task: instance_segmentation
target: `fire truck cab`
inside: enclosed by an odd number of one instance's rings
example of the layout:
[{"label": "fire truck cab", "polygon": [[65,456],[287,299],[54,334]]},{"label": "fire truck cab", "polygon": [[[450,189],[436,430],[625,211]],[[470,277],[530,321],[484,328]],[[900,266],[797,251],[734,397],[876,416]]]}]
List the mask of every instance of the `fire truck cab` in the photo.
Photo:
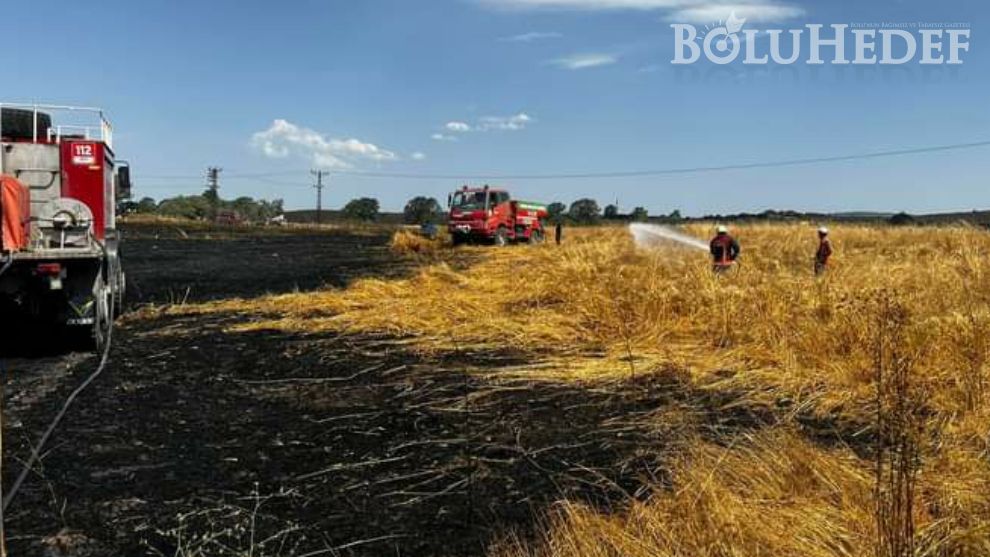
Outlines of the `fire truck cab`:
[{"label": "fire truck cab", "polygon": [[114,156],[111,125],[102,109],[52,105],[25,105],[0,103],[0,226],[3,232],[0,246],[0,320],[21,318],[63,329],[70,334],[82,333],[98,351],[103,348],[112,318],[123,306],[126,282],[119,255],[120,236],[116,227],[117,198],[130,194],[130,168]]}]

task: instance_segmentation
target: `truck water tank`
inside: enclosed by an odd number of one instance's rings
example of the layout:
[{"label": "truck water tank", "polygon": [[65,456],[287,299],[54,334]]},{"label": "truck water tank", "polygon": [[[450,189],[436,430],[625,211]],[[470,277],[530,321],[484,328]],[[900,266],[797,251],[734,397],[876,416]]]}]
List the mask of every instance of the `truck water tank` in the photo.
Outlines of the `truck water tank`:
[{"label": "truck water tank", "polygon": [[0,109],[0,137],[9,140],[18,140],[23,141],[36,139],[40,142],[47,142],[51,123],[51,115],[34,110],[4,107]]}]

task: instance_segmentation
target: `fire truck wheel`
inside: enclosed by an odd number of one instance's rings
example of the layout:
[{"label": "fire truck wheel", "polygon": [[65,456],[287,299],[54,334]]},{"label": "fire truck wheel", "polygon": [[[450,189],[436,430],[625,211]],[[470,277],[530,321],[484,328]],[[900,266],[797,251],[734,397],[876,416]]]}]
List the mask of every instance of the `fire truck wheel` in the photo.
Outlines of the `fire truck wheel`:
[{"label": "fire truck wheel", "polygon": [[508,245],[508,235],[507,230],[503,225],[497,229],[495,236],[493,238],[493,245],[500,247]]},{"label": "fire truck wheel", "polygon": [[113,294],[114,298],[113,317],[115,318],[122,315],[126,298],[126,274],[120,270],[116,288]]},{"label": "fire truck wheel", "polygon": [[[0,136],[12,139],[32,139],[34,135],[34,111],[14,108],[2,108],[0,112]],[[37,112],[37,133],[39,138],[46,138],[51,125],[51,118],[49,114]]]},{"label": "fire truck wheel", "polygon": [[94,350],[98,353],[102,353],[108,340],[109,328],[112,321],[111,310],[110,306],[112,293],[101,272],[93,286],[94,310],[94,320],[92,332],[93,346]]},{"label": "fire truck wheel", "polygon": [[529,243],[536,245],[544,243],[545,239],[544,234],[542,230],[537,229],[532,231],[530,236]]}]

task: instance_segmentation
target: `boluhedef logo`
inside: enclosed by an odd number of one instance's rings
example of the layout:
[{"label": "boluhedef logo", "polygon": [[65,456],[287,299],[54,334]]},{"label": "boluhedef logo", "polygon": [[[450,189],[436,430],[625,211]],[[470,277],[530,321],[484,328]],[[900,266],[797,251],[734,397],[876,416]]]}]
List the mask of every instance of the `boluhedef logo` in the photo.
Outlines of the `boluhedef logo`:
[{"label": "boluhedef logo", "polygon": [[[733,11],[726,22],[707,27],[703,37],[696,26],[688,24],[671,24],[674,31],[674,57],[671,64],[694,64],[703,56],[713,64],[730,64],[742,58],[742,63],[759,65],[774,64],[788,65],[802,62],[818,66],[826,63],[825,55],[830,55],[830,64],[885,65],[898,65],[916,62],[920,64],[963,64],[962,53],[969,51],[970,29],[936,24],[912,23],[904,27],[832,24],[827,31],[823,24],[808,24],[801,28],[789,29],[744,29],[746,19],[738,18]],[[766,36],[768,41],[759,40]]]}]

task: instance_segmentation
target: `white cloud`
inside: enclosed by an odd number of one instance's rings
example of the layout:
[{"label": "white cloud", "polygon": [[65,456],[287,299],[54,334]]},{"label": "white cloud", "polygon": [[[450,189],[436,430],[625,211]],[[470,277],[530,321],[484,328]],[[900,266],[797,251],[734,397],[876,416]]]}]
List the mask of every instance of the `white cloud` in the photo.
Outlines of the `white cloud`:
[{"label": "white cloud", "polygon": [[534,119],[525,113],[519,113],[508,117],[494,116],[488,116],[480,118],[477,128],[482,131],[496,130],[499,131],[517,131],[525,129]]},{"label": "white cloud", "polygon": [[454,142],[458,141],[457,137],[440,133],[435,133],[431,135],[431,139],[435,141]]},{"label": "white cloud", "polygon": [[571,70],[577,70],[603,66],[613,64],[617,62],[618,58],[614,55],[599,53],[587,53],[583,54],[578,54],[567,57],[551,60],[550,63],[559,67]]},{"label": "white cloud", "polygon": [[421,152],[415,152],[410,155],[411,159],[415,161],[422,161],[426,159],[427,158],[425,154]]},{"label": "white cloud", "polygon": [[563,38],[563,34],[556,32],[529,32],[526,33],[510,36],[500,38],[499,40],[503,42],[516,42],[525,43],[543,40]]},{"label": "white cloud", "polygon": [[356,161],[365,160],[380,162],[398,160],[397,155],[376,145],[355,139],[339,139],[329,138],[314,130],[298,126],[283,119],[276,119],[268,129],[253,134],[251,142],[254,147],[260,149],[264,155],[273,158],[285,158],[293,155],[310,159],[314,165],[325,168],[351,168]]},{"label": "white cloud", "polygon": [[438,132],[433,134],[431,138],[437,141],[458,141],[457,134],[472,132],[480,133],[492,131],[521,131],[535,121],[530,115],[522,112],[507,116],[484,116],[479,118],[472,124],[460,121],[451,121],[444,125],[444,130],[450,134]]},{"label": "white cloud", "polygon": [[677,10],[666,16],[667,21],[683,23],[707,24],[726,20],[734,11],[738,18],[744,19],[748,22],[759,22],[763,23],[784,21],[800,17],[806,14],[804,9],[796,6],[764,3],[706,3]]},{"label": "white cloud", "polygon": [[778,22],[803,16],[807,12],[802,8],[782,0],[752,0],[748,1],[718,0],[475,0],[483,5],[495,9],[522,10],[575,10],[594,11],[617,10],[638,10],[643,11],[664,10],[669,12],[666,19],[684,23],[698,23],[705,24],[725,20],[734,8],[739,16],[753,22]]}]

